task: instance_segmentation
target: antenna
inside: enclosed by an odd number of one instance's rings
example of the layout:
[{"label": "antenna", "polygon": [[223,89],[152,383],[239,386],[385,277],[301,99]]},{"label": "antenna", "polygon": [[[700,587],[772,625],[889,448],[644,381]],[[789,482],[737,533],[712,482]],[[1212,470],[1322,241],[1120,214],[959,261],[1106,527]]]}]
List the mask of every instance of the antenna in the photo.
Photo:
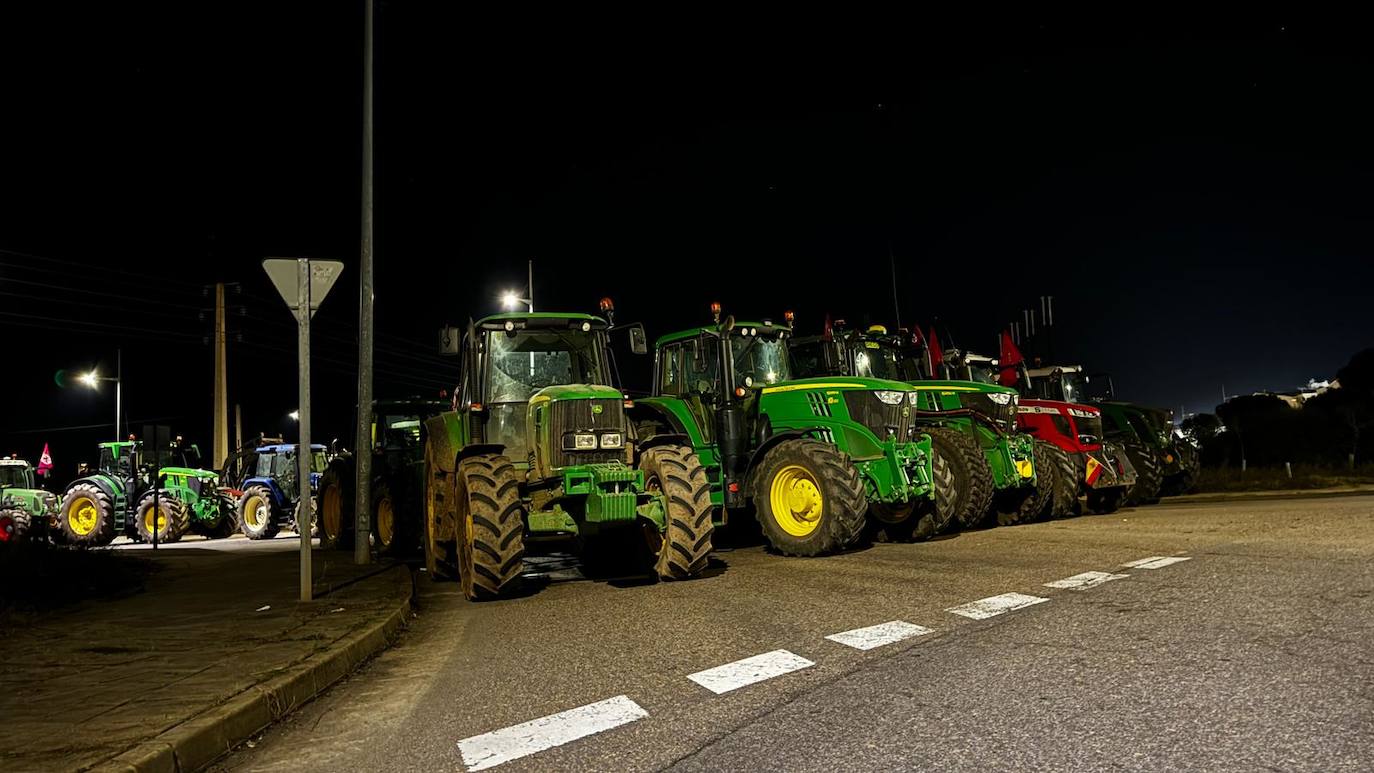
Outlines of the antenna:
[{"label": "antenna", "polygon": [[902,328],[898,298],[897,271],[896,273],[895,256],[891,240],[888,240],[888,246],[892,284],[893,299],[894,305],[894,312],[896,320],[896,325],[898,329]]}]

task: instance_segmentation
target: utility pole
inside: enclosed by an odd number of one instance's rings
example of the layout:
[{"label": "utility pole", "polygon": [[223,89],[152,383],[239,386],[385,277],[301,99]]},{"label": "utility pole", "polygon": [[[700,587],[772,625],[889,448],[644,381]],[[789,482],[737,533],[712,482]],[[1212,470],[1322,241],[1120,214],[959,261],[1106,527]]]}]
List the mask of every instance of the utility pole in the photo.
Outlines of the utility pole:
[{"label": "utility pole", "polygon": [[242,425],[241,404],[235,403],[235,450],[239,449],[243,447],[242,434]]},{"label": "utility pole", "polygon": [[528,275],[527,282],[528,298],[527,297],[529,313],[535,312],[533,286],[533,261],[531,258],[528,262]]},{"label": "utility pole", "polygon": [[891,242],[889,239],[888,246],[891,273],[895,320],[899,331],[901,328],[901,322],[898,295],[897,275],[895,261],[895,256]]},{"label": "utility pole", "polygon": [[228,443],[227,380],[225,301],[225,286],[222,281],[215,284],[215,304],[214,333],[215,361],[213,449],[212,464],[217,466],[227,459],[229,454]]},{"label": "utility pole", "polygon": [[356,460],[354,546],[354,560],[356,565],[367,565],[370,560],[370,527],[372,447],[371,431],[373,407],[373,330],[374,326],[373,245],[373,144],[374,140],[373,101],[374,0],[365,0],[365,32],[363,108],[362,219],[359,293],[359,332],[358,415],[355,454]]},{"label": "utility pole", "polygon": [[296,523],[300,541],[300,601],[307,602],[313,598],[313,575],[311,561],[311,520],[310,483],[311,443],[310,350],[311,289],[311,268],[309,260],[299,260],[297,264],[298,352],[299,383],[298,388],[299,433]]}]

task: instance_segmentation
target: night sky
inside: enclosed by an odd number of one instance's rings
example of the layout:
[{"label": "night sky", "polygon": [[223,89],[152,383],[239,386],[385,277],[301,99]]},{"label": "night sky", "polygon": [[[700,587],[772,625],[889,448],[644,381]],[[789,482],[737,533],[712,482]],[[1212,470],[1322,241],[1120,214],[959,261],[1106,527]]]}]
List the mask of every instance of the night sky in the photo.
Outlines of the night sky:
[{"label": "night sky", "polygon": [[[543,310],[593,311],[599,296],[614,296],[621,321],[643,320],[651,336],[703,322],[714,299],[741,316],[777,316],[793,308],[803,331],[819,329],[824,316],[893,323],[889,252],[895,256],[903,323],[940,321],[962,347],[994,354],[995,334],[1045,293],[1056,296],[1055,358],[1112,373],[1118,396],[1186,411],[1211,410],[1221,394],[1280,389],[1331,376],[1356,350],[1373,345],[1370,197],[1374,159],[1370,49],[1351,24],[1251,15],[1243,23],[1101,18],[868,19],[806,27],[732,19],[492,18],[415,3],[378,3],[376,254],[379,395],[433,394],[454,381],[454,363],[436,356],[436,329],[496,310],[502,289],[522,289],[526,259],[535,259],[535,303]],[[331,2],[276,8],[230,3],[215,11],[149,11],[7,20],[0,49],[0,333],[5,340],[0,449],[34,459],[48,441],[64,478],[112,431],[113,395],[54,384],[56,369],[113,371],[116,348],[123,348],[127,417],[160,420],[209,448],[212,380],[208,282],[241,282],[231,300],[231,401],[243,404],[246,434],[292,432],[287,414],[296,407],[294,324],[258,265],[265,256],[340,258],[349,269],[316,318],[316,440],[352,437],[359,225],[362,3]],[[636,384],[647,380],[647,358],[622,368]]]}]

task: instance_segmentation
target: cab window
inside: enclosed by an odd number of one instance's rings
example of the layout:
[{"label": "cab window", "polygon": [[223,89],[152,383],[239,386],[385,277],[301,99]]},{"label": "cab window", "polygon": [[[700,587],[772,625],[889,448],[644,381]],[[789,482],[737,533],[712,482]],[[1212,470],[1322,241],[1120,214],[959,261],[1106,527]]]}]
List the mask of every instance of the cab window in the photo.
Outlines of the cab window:
[{"label": "cab window", "polygon": [[678,396],[683,394],[682,373],[681,360],[683,348],[682,344],[673,344],[661,348],[659,367],[659,394]]}]

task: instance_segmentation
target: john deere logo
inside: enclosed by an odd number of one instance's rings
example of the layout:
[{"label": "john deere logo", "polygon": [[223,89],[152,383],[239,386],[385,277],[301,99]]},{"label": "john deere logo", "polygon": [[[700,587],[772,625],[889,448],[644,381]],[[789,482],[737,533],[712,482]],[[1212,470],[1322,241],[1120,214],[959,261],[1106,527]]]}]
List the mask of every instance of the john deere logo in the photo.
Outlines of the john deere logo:
[{"label": "john deere logo", "polygon": [[902,413],[903,417],[907,417],[910,415],[910,411],[909,407],[908,407],[903,406]]},{"label": "john deere logo", "polygon": [[593,405],[592,410],[593,414],[601,414],[603,411],[603,407],[600,405]]}]

